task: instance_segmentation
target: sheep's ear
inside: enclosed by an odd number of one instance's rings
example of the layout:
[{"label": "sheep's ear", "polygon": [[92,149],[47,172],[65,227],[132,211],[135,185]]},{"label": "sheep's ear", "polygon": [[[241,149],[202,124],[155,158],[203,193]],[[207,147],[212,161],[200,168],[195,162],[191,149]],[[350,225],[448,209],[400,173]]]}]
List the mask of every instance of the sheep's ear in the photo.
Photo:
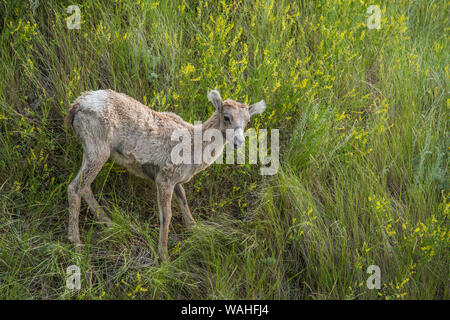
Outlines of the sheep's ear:
[{"label": "sheep's ear", "polygon": [[220,110],[222,107],[222,99],[219,91],[217,90],[212,90],[208,92],[207,96],[209,101],[211,101],[211,102],[217,110]]},{"label": "sheep's ear", "polygon": [[249,106],[249,115],[251,116],[255,114],[259,114],[266,110],[266,104],[264,100],[262,100],[254,104]]}]

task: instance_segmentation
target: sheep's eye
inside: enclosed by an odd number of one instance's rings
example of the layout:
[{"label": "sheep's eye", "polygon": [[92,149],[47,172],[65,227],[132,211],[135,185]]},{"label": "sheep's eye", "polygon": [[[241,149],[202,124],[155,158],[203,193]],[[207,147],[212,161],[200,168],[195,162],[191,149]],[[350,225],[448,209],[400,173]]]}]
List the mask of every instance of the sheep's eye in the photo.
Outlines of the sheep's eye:
[{"label": "sheep's eye", "polygon": [[230,124],[231,122],[231,118],[228,116],[224,116],[224,120],[226,124]]}]

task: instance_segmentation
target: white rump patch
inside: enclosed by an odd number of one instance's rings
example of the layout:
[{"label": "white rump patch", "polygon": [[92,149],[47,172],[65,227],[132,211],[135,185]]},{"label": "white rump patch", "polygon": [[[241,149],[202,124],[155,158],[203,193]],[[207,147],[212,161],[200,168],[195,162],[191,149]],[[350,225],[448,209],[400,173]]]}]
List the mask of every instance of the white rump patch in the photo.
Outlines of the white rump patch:
[{"label": "white rump patch", "polygon": [[106,105],[106,101],[108,96],[108,92],[105,90],[96,90],[98,91],[93,91],[86,95],[82,97],[82,100],[80,101],[84,108],[88,108],[94,111],[98,112],[102,111],[105,107]]}]

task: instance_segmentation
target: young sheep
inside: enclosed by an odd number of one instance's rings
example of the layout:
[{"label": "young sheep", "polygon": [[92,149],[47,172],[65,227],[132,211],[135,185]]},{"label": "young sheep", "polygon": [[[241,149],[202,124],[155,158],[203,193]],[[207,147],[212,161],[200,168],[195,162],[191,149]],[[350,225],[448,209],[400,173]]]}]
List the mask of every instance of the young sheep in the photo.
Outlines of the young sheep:
[{"label": "young sheep", "polygon": [[[110,158],[136,176],[147,179],[152,179],[156,182],[160,224],[160,231],[158,252],[163,261],[168,258],[167,246],[169,225],[172,217],[171,202],[173,192],[183,212],[183,219],[186,226],[195,224],[188,205],[182,184],[189,181],[195,174],[207,167],[219,157],[227,140],[237,150],[245,140],[244,130],[252,115],[263,112],[266,107],[264,100],[250,106],[229,99],[222,101],[219,91],[213,90],[208,93],[208,98],[214,106],[216,110],[209,120],[197,127],[186,122],[175,114],[167,112],[156,112],[123,93],[118,93],[111,90],[86,91],[74,101],[65,119],[67,128],[73,128],[83,147],[83,159],[81,169],[68,187],[69,215],[68,238],[77,246],[81,245],[78,221],[81,199],[85,200],[93,214],[109,226],[112,222],[99,205],[94,196],[90,186],[106,161]],[[171,160],[171,150],[177,142],[172,140],[172,132],[181,129],[188,130],[194,138],[194,129],[203,132],[209,129],[218,129],[224,138],[219,150],[210,161],[203,161],[199,164],[174,164]],[[233,135],[225,135],[226,129],[232,129]]]}]

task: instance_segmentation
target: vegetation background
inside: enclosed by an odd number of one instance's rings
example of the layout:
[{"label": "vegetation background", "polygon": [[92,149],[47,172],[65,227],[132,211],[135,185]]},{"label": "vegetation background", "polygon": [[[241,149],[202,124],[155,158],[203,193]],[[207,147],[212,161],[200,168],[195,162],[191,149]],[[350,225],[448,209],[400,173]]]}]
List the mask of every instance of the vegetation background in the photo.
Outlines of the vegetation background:
[{"label": "vegetation background", "polygon": [[[449,149],[449,2],[444,0],[387,1],[343,0],[146,1],[142,0],[28,1],[0,1],[0,299],[449,299],[450,252],[448,155]],[[169,241],[170,263],[160,264],[157,258],[158,223],[154,184],[133,177],[109,162],[94,182],[93,189],[99,202],[107,208],[116,225],[110,229],[99,226],[83,204],[80,220],[84,250],[78,255],[67,239],[67,185],[80,166],[82,150],[72,132],[66,132],[62,121],[72,101],[83,91],[109,88],[126,93],[157,111],[173,111],[188,121],[206,120],[214,110],[206,98],[207,89],[219,88],[223,97],[251,103],[264,98],[269,106],[264,114],[251,121],[251,128],[280,129],[281,168],[275,176],[260,176],[259,165],[213,165],[186,185],[188,200],[198,223],[193,229],[184,229],[176,206]],[[66,289],[66,267],[77,264],[81,268],[82,282],[79,292]],[[81,10],[81,29],[67,29],[68,5],[78,5]],[[370,264],[381,268],[381,289],[369,290],[366,285]],[[367,7],[375,3],[381,8],[381,29],[369,29]]]}]

